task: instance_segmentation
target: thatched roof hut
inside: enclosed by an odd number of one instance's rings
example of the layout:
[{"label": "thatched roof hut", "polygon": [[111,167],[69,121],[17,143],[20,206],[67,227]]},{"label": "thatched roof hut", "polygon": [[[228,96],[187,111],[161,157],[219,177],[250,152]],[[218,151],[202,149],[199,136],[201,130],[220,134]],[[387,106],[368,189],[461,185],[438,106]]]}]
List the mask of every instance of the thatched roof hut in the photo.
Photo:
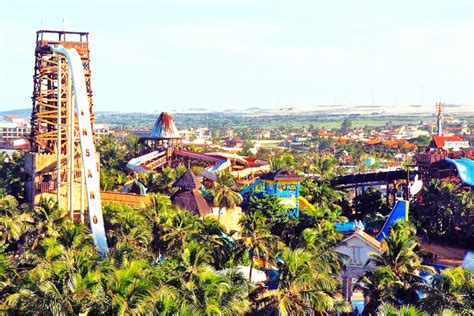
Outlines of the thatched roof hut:
[{"label": "thatched roof hut", "polygon": [[203,217],[212,214],[212,210],[205,199],[198,190],[189,190],[184,191],[179,191],[172,196],[171,199],[172,203],[178,206],[183,209],[185,209],[196,215]]},{"label": "thatched roof hut", "polygon": [[190,190],[194,189],[199,190],[202,186],[202,185],[194,174],[191,170],[187,170],[173,185],[173,187],[176,187],[182,190]]},{"label": "thatched roof hut", "polygon": [[199,190],[202,186],[190,169],[175,182],[173,186],[180,188],[171,198],[172,203],[178,206],[183,209],[185,209],[196,215],[203,217],[212,214],[212,210],[202,195]]}]

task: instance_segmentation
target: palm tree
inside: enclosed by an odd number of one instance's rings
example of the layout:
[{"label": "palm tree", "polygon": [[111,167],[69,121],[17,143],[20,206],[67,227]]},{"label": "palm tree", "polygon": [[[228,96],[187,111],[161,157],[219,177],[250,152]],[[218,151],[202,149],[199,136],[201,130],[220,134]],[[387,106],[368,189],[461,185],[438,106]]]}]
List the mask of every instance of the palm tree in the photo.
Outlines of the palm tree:
[{"label": "palm tree", "polygon": [[21,200],[23,199],[23,194],[25,186],[24,183],[24,177],[22,176],[24,173],[22,169],[24,165],[24,152],[14,152],[11,158],[7,153],[1,151],[0,156],[0,189],[4,190],[8,193]]},{"label": "palm tree", "polygon": [[365,274],[360,277],[354,287],[354,289],[362,291],[365,297],[371,298],[370,299],[363,311],[365,315],[376,315],[378,309],[381,304],[394,302],[396,294],[395,293],[395,285],[398,284],[396,277],[390,267],[386,266],[380,266],[382,267],[377,267],[372,271]]},{"label": "palm tree", "polygon": [[176,179],[176,175],[174,169],[170,167],[164,167],[161,171],[162,178],[162,182],[160,188],[166,193],[171,193],[172,186]]},{"label": "palm tree", "polygon": [[202,265],[207,265],[211,261],[211,257],[206,246],[201,245],[198,241],[192,240],[187,246],[181,256],[181,267],[183,270],[184,275],[183,280],[188,281],[194,275],[198,273]]},{"label": "palm tree", "polygon": [[249,252],[250,263],[249,282],[251,282],[254,263],[254,258],[266,258],[274,255],[279,246],[281,248],[281,243],[277,237],[271,234],[268,228],[267,221],[260,211],[244,214],[238,224],[241,226],[240,239],[236,241],[236,248],[240,251],[241,255],[245,251]]},{"label": "palm tree", "polygon": [[430,232],[430,236],[444,240],[457,240],[461,243],[465,243],[468,245],[473,241],[472,237],[473,211],[473,191],[464,191],[459,184],[445,183],[437,180],[429,183],[421,194],[423,202],[419,207],[415,209],[416,218],[419,226]]},{"label": "palm tree", "polygon": [[269,161],[270,167],[270,168],[272,171],[276,171],[282,169],[284,164],[283,165],[283,161],[279,158],[276,158],[270,157]]},{"label": "palm tree", "polygon": [[246,296],[246,285],[242,276],[231,274],[229,276],[220,274],[205,266],[201,266],[199,273],[192,275],[189,281],[183,283],[178,290],[182,300],[182,304],[180,308],[181,313],[185,315],[243,315],[249,308],[249,303]]},{"label": "palm tree", "polygon": [[155,212],[166,212],[172,207],[172,203],[169,197],[169,196],[159,193],[153,193],[148,195],[150,202],[147,208],[146,207],[144,211],[151,210],[156,214],[154,215],[158,214]]},{"label": "palm tree", "polygon": [[10,291],[13,291],[16,282],[16,278],[15,267],[7,256],[1,253],[0,252],[0,310],[6,310],[6,306],[4,306],[1,302],[5,302],[6,299]]},{"label": "palm tree", "polygon": [[325,263],[309,252],[300,248],[293,250],[285,248],[282,254],[281,258],[283,262],[279,268],[278,290],[273,291],[269,291],[263,294],[257,302],[257,312],[268,312],[279,315],[303,315],[312,313],[323,314],[334,312],[337,310],[340,312],[349,312],[351,307],[347,304],[338,304],[334,298],[337,288],[336,281]]},{"label": "palm tree", "polygon": [[[326,263],[327,267],[331,270],[333,274],[339,274],[342,264],[340,254],[334,251],[333,247],[340,238],[336,234],[335,237],[332,233],[339,234],[333,229],[334,225],[330,222],[326,226],[323,219],[316,228],[306,228],[301,234],[301,241],[299,246],[310,253],[317,254],[319,259]],[[331,229],[331,233],[328,234],[325,226]]]},{"label": "palm tree", "polygon": [[425,290],[426,293],[420,304],[423,308],[431,313],[436,314],[445,309],[449,309],[462,314],[467,314],[474,309],[474,299],[472,294],[474,291],[474,274],[468,270],[464,269],[460,267],[443,270],[442,273],[434,276],[430,280],[429,285]]},{"label": "palm tree", "polygon": [[193,237],[197,241],[201,244],[206,246],[206,248],[211,258],[209,262],[217,271],[226,267],[230,264],[232,265],[232,253],[235,248],[234,241],[224,233],[224,229],[217,219],[210,217],[206,217],[202,219],[202,224],[198,226],[199,228]]},{"label": "palm tree", "polygon": [[430,314],[428,313],[420,310],[414,306],[403,306],[399,308],[398,309],[390,305],[384,304],[382,305],[381,305],[377,312],[377,315],[384,316],[427,316]]},{"label": "palm tree", "polygon": [[34,207],[34,213],[36,229],[41,235],[52,236],[57,236],[57,228],[62,226],[66,222],[70,221],[70,217],[68,215],[69,212],[66,210],[58,207],[56,199],[49,197],[43,197],[42,195],[39,205]]},{"label": "palm tree", "polygon": [[0,215],[0,247],[6,244],[10,244],[14,242],[19,240],[22,235],[26,232],[28,228],[33,222],[33,218],[30,214],[26,213],[18,213],[16,211],[4,216]]},{"label": "palm tree", "polygon": [[235,183],[232,175],[228,172],[223,172],[218,176],[218,180],[215,184],[214,193],[214,197],[213,201],[215,206],[219,207],[218,217],[220,220],[220,215],[222,208],[230,209],[234,208],[242,203],[243,199],[241,195],[233,190],[232,187]]},{"label": "palm tree", "polygon": [[[373,264],[377,267],[374,273],[368,272],[360,279],[356,287],[365,291],[373,303],[369,309],[373,312],[376,306],[387,301],[392,303],[398,306],[402,304],[408,304],[415,305],[419,300],[418,291],[424,289],[424,281],[420,275],[422,272],[434,274],[435,272],[433,268],[422,264],[419,256],[415,250],[417,242],[414,229],[406,223],[398,223],[391,229],[388,237],[382,243],[382,249],[385,249],[382,254],[370,253],[370,257],[367,264]],[[391,283],[389,297],[386,286]]]},{"label": "palm tree", "polygon": [[341,210],[340,202],[342,201],[345,195],[344,192],[333,188],[329,182],[325,181],[318,183],[308,179],[302,182],[301,194],[311,203],[318,207],[325,209],[336,210]]},{"label": "palm tree", "polygon": [[121,315],[150,313],[153,309],[154,303],[149,299],[154,289],[151,276],[152,272],[146,262],[142,261],[125,261],[120,268],[114,269],[103,278],[104,289],[105,295],[110,304],[107,305],[108,309],[106,313]]},{"label": "palm tree", "polygon": [[153,239],[151,222],[148,221],[144,213],[129,206],[115,203],[109,203],[104,207],[105,219],[105,226],[108,233],[108,239],[112,246],[119,241],[125,242],[133,248],[136,253],[146,254],[149,246]]},{"label": "palm tree", "polygon": [[101,297],[101,286],[100,279],[102,272],[99,263],[101,259],[93,244],[92,239],[82,227],[71,224],[59,228],[59,235],[64,237],[59,239],[54,236],[42,239],[39,251],[32,253],[28,252],[26,258],[28,262],[20,262],[21,267],[17,284],[17,288],[6,297],[5,302],[9,309],[21,314],[33,312],[43,314],[75,314],[86,313],[94,306],[105,304]]},{"label": "palm tree", "polygon": [[[97,252],[87,228],[73,223],[52,201],[45,200],[43,206],[32,209],[22,209],[22,214],[15,200],[0,199],[1,206],[0,215],[11,222],[17,214],[30,215],[35,221],[23,232],[5,240],[5,246],[0,248],[0,309],[15,314],[67,315],[72,314],[194,314],[219,314],[240,315],[248,311],[247,284],[243,277],[232,272],[227,275],[218,274],[208,265],[225,266],[229,260],[232,241],[224,237],[222,228],[215,219],[203,220],[185,211],[170,209],[149,212],[117,204],[109,204],[104,208],[107,231],[110,243],[110,254],[105,260]],[[150,250],[153,222],[159,229],[159,234],[155,236],[166,251],[166,259],[159,262]],[[167,198],[160,196],[161,202],[154,205],[162,208],[168,207]],[[24,248],[24,252],[18,252],[12,247],[15,243]],[[33,247],[24,247],[31,244],[30,238],[37,244]]]},{"label": "palm tree", "polygon": [[156,223],[155,239],[157,238],[156,244],[160,253],[162,252],[169,255],[174,254],[181,254],[184,250],[189,242],[199,230],[199,228],[202,224],[198,217],[184,210],[176,210],[176,211],[163,212]]},{"label": "palm tree", "polygon": [[337,164],[337,160],[331,155],[327,154],[318,154],[313,157],[312,165],[311,163],[310,168],[312,173],[316,174],[321,179],[325,180],[329,179],[335,175],[335,169]]},{"label": "palm tree", "polygon": [[369,261],[373,263],[377,266],[387,266],[391,267],[396,276],[401,280],[410,281],[422,281],[418,274],[421,272],[434,273],[433,268],[421,264],[421,259],[414,249],[417,242],[411,227],[395,226],[390,230],[388,238],[384,239],[382,249],[387,248],[382,254],[371,253]]}]

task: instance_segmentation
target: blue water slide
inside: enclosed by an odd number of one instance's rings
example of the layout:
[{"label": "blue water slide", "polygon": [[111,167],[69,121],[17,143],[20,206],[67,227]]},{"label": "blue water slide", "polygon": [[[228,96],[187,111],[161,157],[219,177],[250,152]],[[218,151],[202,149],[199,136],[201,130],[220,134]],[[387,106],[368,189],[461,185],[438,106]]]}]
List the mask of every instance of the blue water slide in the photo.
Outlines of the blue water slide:
[{"label": "blue water slide", "polygon": [[471,186],[474,186],[474,161],[470,159],[466,158],[454,159],[447,158],[444,160],[449,163],[454,165],[457,169],[459,175],[462,182]]},{"label": "blue water slide", "polygon": [[243,196],[250,192],[253,189],[264,180],[260,179],[262,178],[258,178],[257,180],[245,188],[241,191],[240,190],[240,195]]},{"label": "blue water slide", "polygon": [[395,222],[402,219],[404,220],[408,220],[408,216],[409,202],[405,200],[397,200],[397,201],[388,218],[379,234],[376,236],[376,240],[380,242],[383,239],[387,236],[388,236],[390,228],[392,227]]}]

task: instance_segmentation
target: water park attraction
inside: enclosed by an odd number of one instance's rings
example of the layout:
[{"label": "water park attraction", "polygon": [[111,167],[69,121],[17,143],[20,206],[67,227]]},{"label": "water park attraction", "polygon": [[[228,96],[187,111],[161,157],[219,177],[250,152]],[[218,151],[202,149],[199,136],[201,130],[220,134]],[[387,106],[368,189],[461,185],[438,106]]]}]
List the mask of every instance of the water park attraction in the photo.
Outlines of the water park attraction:
[{"label": "water park attraction", "polygon": [[108,250],[103,221],[98,167],[99,163],[95,149],[92,125],[94,121],[88,37],[88,33],[84,32],[52,31],[42,30],[37,32],[35,55],[33,106],[31,120],[32,129],[30,141],[32,150],[25,156],[25,171],[28,176],[26,187],[27,200],[36,205],[43,198],[50,196],[56,199],[59,207],[67,209],[73,220],[85,222],[86,206],[87,205],[88,220],[95,244],[104,256]]},{"label": "water park attraction", "polygon": [[415,158],[417,168],[417,172],[423,181],[434,179],[441,179],[444,181],[459,183],[465,187],[474,187],[474,150],[467,141],[462,141],[461,136],[447,136],[443,135],[442,121],[445,104],[439,101],[436,105],[438,115],[437,118],[437,135],[433,135],[429,146],[422,148]]},{"label": "water park attraction", "polygon": [[370,253],[374,253],[381,254],[383,251],[382,240],[388,236],[390,228],[399,220],[408,220],[409,201],[404,200],[398,200],[392,210],[381,230],[375,238],[365,232],[363,224],[359,222],[353,222],[336,224],[336,230],[345,234],[345,238],[335,247],[335,251],[343,255],[343,260],[345,267],[341,274],[342,285],[341,289],[344,300],[350,301],[353,295],[352,290],[353,284],[353,280],[358,278],[363,274],[374,269],[374,264],[366,264]]},{"label": "water park attraction", "polygon": [[[93,97],[91,85],[90,52],[87,32],[39,30],[36,37],[33,101],[31,120],[32,130],[30,139],[31,151],[26,154],[25,163],[25,171],[28,176],[26,187],[26,200],[35,205],[40,204],[42,199],[49,198],[56,200],[59,207],[67,210],[72,220],[78,222],[89,223],[95,243],[102,254],[107,254],[107,244],[102,215],[99,171],[99,159],[95,151],[93,129],[94,116],[93,111]],[[175,167],[180,164],[204,166],[203,177],[216,182],[218,173],[228,169],[238,179],[250,179],[269,170],[268,162],[226,153],[201,153],[183,149],[181,145],[181,138],[170,114],[162,112],[149,136],[141,138],[139,143],[140,153],[138,157],[131,160],[127,165],[130,170],[147,173],[165,166]],[[112,200],[120,200],[124,193],[112,192],[103,192]],[[142,194],[147,192],[143,187]]]},{"label": "water park attraction", "polygon": [[263,196],[264,194],[271,195],[275,195],[279,198],[281,203],[285,206],[288,211],[290,217],[298,218],[300,209],[304,209],[307,208],[312,209],[313,207],[304,197],[300,195],[300,183],[303,179],[303,177],[298,175],[293,171],[282,169],[276,171],[267,173],[259,177],[256,181],[240,192],[240,193],[244,198],[253,195],[259,197]]},{"label": "water park attraction", "polygon": [[158,118],[149,136],[140,138],[138,144],[139,144],[138,157],[132,159],[126,164],[131,171],[148,173],[153,170],[158,170],[165,166],[176,167],[181,164],[187,166],[199,166],[204,167],[202,174],[205,178],[211,181],[217,181],[217,174],[225,170],[229,170],[236,179],[252,178],[255,176],[263,173],[269,170],[269,166],[268,162],[248,157],[243,157],[238,155],[218,152],[214,153],[202,153],[184,149],[181,137],[170,113],[162,112]]}]

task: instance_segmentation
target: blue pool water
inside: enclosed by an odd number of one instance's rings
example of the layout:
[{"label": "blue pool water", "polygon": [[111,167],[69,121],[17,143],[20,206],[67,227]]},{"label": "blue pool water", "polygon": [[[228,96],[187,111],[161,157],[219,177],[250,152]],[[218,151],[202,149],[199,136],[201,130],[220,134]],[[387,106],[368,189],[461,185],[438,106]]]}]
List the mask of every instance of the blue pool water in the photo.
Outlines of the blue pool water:
[{"label": "blue pool water", "polygon": [[355,223],[353,222],[347,222],[345,223],[336,223],[334,224],[337,231],[344,233],[354,231],[355,229]]},{"label": "blue pool water", "polygon": [[354,311],[357,306],[358,309],[360,314],[362,314],[362,312],[364,309],[364,300],[362,299],[355,299],[357,300],[352,300],[352,306]]}]

